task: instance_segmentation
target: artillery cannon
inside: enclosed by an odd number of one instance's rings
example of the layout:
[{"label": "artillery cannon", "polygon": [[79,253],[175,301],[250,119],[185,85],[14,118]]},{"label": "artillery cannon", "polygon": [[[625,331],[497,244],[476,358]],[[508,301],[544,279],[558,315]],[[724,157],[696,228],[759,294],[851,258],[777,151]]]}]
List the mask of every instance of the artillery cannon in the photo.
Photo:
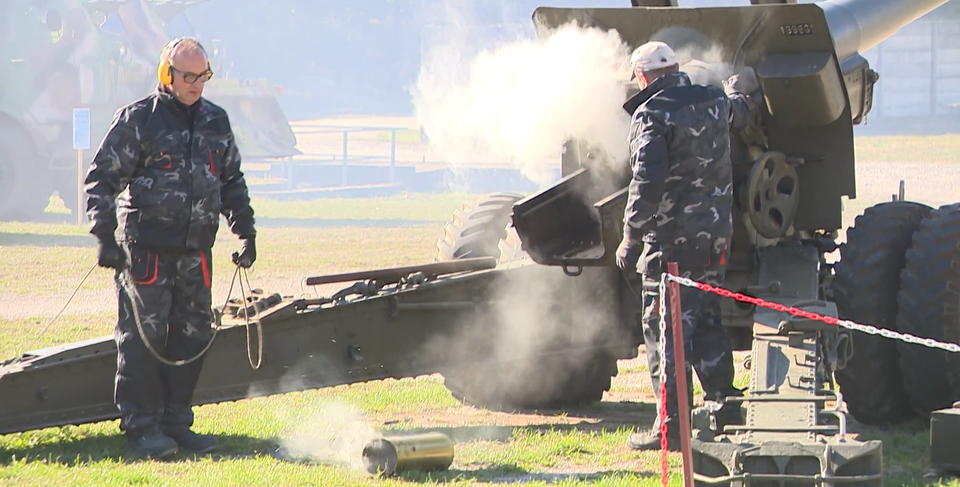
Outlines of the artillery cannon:
[{"label": "artillery cannon", "polygon": [[[531,196],[494,195],[467,203],[444,229],[436,264],[312,278],[307,283],[359,281],[328,298],[259,294],[230,308],[221,320],[222,330],[208,353],[194,399],[196,405],[379,379],[409,377],[440,372],[453,395],[470,404],[494,408],[560,406],[599,400],[617,371],[617,360],[636,357],[643,340],[638,319],[639,306],[629,279],[616,269],[614,253],[621,237],[628,167],[591,150],[590,141],[571,140],[564,146],[561,181]],[[570,22],[617,32],[631,46],[662,39],[685,55],[685,69],[699,69],[715,82],[736,72],[753,78],[763,99],[753,125],[734,138],[736,211],[726,287],[774,303],[938,339],[956,339],[956,299],[958,275],[948,264],[957,254],[955,233],[960,230],[960,207],[933,208],[896,200],[869,208],[838,246],[843,196],[856,197],[853,127],[869,114],[876,75],[860,53],[948,0],[832,0],[810,4],[754,0],[752,7],[674,8],[675,2],[634,0],[629,8],[539,8],[532,14],[540,36]],[[927,414],[957,398],[946,366],[955,360],[943,352],[725,300],[722,319],[738,350],[752,350],[750,393],[741,399],[747,412],[745,424],[714,431],[708,408],[695,411],[694,467],[699,483],[829,483],[882,484],[882,448],[879,442],[848,439],[843,401],[856,420],[871,424],[897,422],[917,413]],[[27,353],[0,367],[0,433],[117,418],[112,395],[116,360],[111,336]],[[243,362],[244,324],[256,310],[263,332],[261,366],[247,368]],[[953,273],[938,281],[943,293],[923,288],[926,269]],[[926,320],[919,296],[940,302],[938,320]],[[720,52],[719,59],[698,59],[688,53]],[[839,248],[841,261],[831,265],[826,256]],[[533,315],[512,316],[517,309],[534,310]]]}]

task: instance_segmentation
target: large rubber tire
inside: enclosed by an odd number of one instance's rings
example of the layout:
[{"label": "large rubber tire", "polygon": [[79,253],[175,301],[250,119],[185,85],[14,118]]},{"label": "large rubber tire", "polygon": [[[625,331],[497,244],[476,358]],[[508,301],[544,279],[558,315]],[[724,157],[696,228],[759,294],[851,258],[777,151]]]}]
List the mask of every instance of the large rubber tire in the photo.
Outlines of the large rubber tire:
[{"label": "large rubber tire", "polygon": [[443,235],[438,242],[438,261],[485,257],[499,258],[500,254],[498,246],[500,241],[506,237],[512,205],[522,199],[521,195],[506,193],[498,193],[476,197],[471,201],[464,203],[460,209],[455,210],[452,220],[445,225]]},{"label": "large rubber tire", "polygon": [[[942,342],[958,343],[960,331],[960,212],[960,203],[940,207],[923,220],[913,239],[911,247],[906,253],[906,265],[902,273],[898,301],[899,311],[896,323],[899,332]],[[918,413],[924,416],[935,410],[950,407],[960,391],[960,354],[916,344],[896,341],[905,388],[909,394],[911,404]]]},{"label": "large rubber tire", "polygon": [[[497,411],[510,411],[544,409],[559,409],[587,405],[601,401],[605,392],[610,389],[613,377],[617,375],[617,359],[606,352],[594,352],[588,355],[580,354],[575,358],[571,354],[560,356],[547,356],[538,364],[535,370],[516,369],[510,366],[475,368],[466,373],[445,376],[445,386],[455,398],[467,405]],[[581,364],[575,367],[570,364]]]},{"label": "large rubber tire", "polygon": [[[509,365],[472,368],[444,374],[444,384],[453,396],[465,404],[492,410],[506,411],[542,408],[560,408],[602,401],[604,392],[610,389],[612,377],[617,376],[617,358],[606,351],[594,351],[587,355],[571,356],[548,356],[534,368],[524,369]],[[496,257],[502,263],[526,256],[519,248],[519,240],[508,226],[511,207],[522,196],[511,194],[492,194],[475,198],[454,212],[452,221],[445,226],[443,235],[438,242],[438,261],[480,257]]]},{"label": "large rubber tire", "polygon": [[[864,213],[856,218],[854,226],[847,231],[846,242],[840,246],[840,261],[834,266],[835,274],[832,287],[834,301],[837,305],[840,318],[885,329],[895,329],[897,310],[896,298],[900,285],[900,273],[904,266],[904,255],[921,221],[932,209],[928,206],[914,202],[898,201],[883,203],[867,208]],[[836,371],[835,378],[851,415],[860,423],[871,425],[887,425],[899,423],[913,416],[901,374],[896,343],[887,338],[852,330],[850,337],[854,351],[843,369]]]},{"label": "large rubber tire", "polygon": [[499,256],[498,263],[504,263],[515,262],[521,260],[528,259],[529,256],[522,248],[518,233],[512,225],[508,225],[506,229],[506,236],[498,242]]}]

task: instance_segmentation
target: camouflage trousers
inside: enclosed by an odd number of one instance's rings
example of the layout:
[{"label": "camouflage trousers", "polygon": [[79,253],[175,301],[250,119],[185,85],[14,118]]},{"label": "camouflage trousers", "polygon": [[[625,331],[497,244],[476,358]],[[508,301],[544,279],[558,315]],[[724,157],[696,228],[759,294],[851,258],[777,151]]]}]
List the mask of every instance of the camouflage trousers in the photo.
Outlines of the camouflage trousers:
[{"label": "camouflage trousers", "polygon": [[[152,347],[160,356],[170,361],[193,358],[206,347],[212,335],[211,294],[211,278],[212,272],[210,251],[158,252],[135,245],[126,244],[130,264],[129,276],[118,272],[116,276],[118,299],[118,318],[115,334],[118,351],[118,368],[115,385],[115,400],[120,412],[120,429],[127,432],[157,427],[191,427],[193,423],[192,398],[203,363],[203,357],[181,366],[163,364],[146,348],[137,328],[137,321],[131,306],[135,302],[144,334]],[[135,300],[131,301],[130,293],[135,294]]]},{"label": "camouflage trousers", "polygon": [[[667,423],[669,437],[679,433],[673,337],[669,296],[665,297],[666,322],[664,356],[660,358],[660,282],[662,273],[666,272],[668,262],[676,262],[681,276],[714,285],[720,285],[724,277],[727,254],[726,239],[689,241],[683,244],[662,248],[656,243],[645,243],[638,267],[642,274],[643,292],[643,327],[645,347],[654,393],[659,403],[661,366],[666,366],[667,418],[658,417],[654,428],[658,430],[662,421]],[[704,400],[722,402],[726,396],[742,395],[741,391],[733,387],[734,373],[732,344],[721,322],[720,296],[693,288],[679,286],[688,390],[689,408],[693,407],[691,367],[696,370],[704,392]],[[730,402],[717,415],[718,426],[741,423],[740,402]]]}]

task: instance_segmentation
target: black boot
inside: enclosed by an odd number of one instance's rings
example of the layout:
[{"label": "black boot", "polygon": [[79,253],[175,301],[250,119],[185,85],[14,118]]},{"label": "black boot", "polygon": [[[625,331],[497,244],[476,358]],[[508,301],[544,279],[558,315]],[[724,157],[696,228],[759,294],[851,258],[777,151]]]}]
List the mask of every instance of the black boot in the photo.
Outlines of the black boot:
[{"label": "black boot", "polygon": [[[194,414],[191,407],[179,407],[167,404],[160,421],[161,427],[165,434],[175,439],[181,449],[200,454],[207,453],[215,449],[218,443],[215,437],[208,435],[200,435],[191,431],[194,421]],[[183,393],[183,389],[174,392]]]},{"label": "black boot", "polygon": [[178,443],[171,438],[162,434],[158,428],[147,428],[149,429],[130,431],[126,432],[128,443],[128,449],[136,455],[143,457],[154,458],[164,458],[176,454],[178,450]]},{"label": "black boot", "polygon": [[189,452],[201,454],[213,451],[218,445],[217,439],[211,435],[200,435],[190,430],[189,428],[180,426],[168,428],[164,430],[165,434],[173,439],[180,448]]},{"label": "black boot", "polygon": [[[645,433],[635,433],[630,435],[627,440],[627,445],[634,450],[649,451],[657,451],[661,450],[661,436],[658,428]],[[668,451],[676,452],[680,452],[680,445],[679,436],[668,433],[667,438],[667,445]]]}]

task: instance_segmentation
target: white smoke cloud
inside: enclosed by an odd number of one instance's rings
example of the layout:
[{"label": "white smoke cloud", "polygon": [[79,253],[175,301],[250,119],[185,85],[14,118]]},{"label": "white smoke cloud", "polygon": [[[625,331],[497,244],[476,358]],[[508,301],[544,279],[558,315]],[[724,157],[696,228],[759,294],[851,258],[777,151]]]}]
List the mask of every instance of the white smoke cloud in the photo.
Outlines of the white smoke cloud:
[{"label": "white smoke cloud", "polygon": [[626,140],[630,117],[622,108],[627,92],[625,64],[630,51],[617,33],[567,24],[544,39],[521,39],[484,50],[464,64],[460,59],[467,50],[467,42],[456,35],[443,44],[434,46],[424,58],[420,75],[413,92],[416,113],[435,150],[454,166],[479,162],[509,162],[522,169],[523,174],[537,183],[548,184],[552,182],[543,170],[557,170],[563,142],[572,137],[587,139],[614,160],[624,160],[628,149]]}]

